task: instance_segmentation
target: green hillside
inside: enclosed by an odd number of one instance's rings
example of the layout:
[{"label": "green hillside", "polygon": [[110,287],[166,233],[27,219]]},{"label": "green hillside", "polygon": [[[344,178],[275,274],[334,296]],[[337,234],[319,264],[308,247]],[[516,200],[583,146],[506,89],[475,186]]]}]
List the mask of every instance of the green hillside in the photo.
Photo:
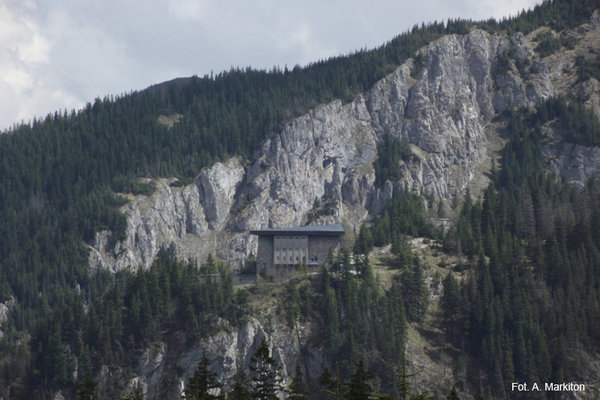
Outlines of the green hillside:
[{"label": "green hillside", "polygon": [[[254,150],[293,118],[334,99],[349,101],[411,57],[423,46],[447,34],[464,34],[475,26],[494,32],[527,32],[546,24],[557,30],[582,24],[600,4],[597,0],[550,1],[515,18],[502,21],[451,21],[418,26],[380,47],[322,61],[307,66],[266,71],[235,69],[212,76],[178,79],[138,92],[94,101],[78,111],[56,113],[2,133],[0,143],[0,302],[13,304],[0,338],[0,394],[11,393],[9,399],[44,399],[60,388],[75,399],[77,386],[87,374],[96,374],[102,364],[131,368],[144,345],[175,332],[185,332],[191,342],[212,333],[214,322],[221,317],[234,326],[251,312],[247,291],[234,291],[226,265],[210,262],[200,268],[176,261],[166,249],[148,272],[111,274],[105,271],[89,272],[87,246],[100,230],[110,229],[113,243],[124,238],[125,218],[117,209],[126,202],[120,193],[151,194],[154,187],[138,182],[140,177],[178,177],[183,183],[195,177],[204,168],[233,155],[250,158]],[[424,223],[423,211],[411,196],[394,199],[374,221],[372,232],[365,228],[356,248],[357,255],[377,245],[392,243],[397,270],[410,271],[402,276],[418,283],[422,277],[402,242],[403,235],[424,235],[444,242],[444,252],[465,256],[463,268],[471,271],[471,279],[463,284],[449,282],[443,303],[447,313],[443,324],[450,344],[468,350],[470,374],[482,370],[481,382],[489,395],[502,395],[501,388],[513,380],[559,381],[583,374],[586,366],[572,350],[574,336],[583,355],[600,346],[600,269],[600,189],[595,181],[579,191],[544,173],[540,150],[540,125],[556,118],[567,132],[582,132],[566,139],[574,143],[597,145],[600,139],[597,120],[580,106],[555,98],[534,111],[514,111],[498,117],[507,122],[509,143],[481,203],[465,203],[458,225],[445,236]],[[286,289],[286,294],[304,299],[288,312],[316,321],[325,337],[330,357],[340,359],[347,377],[360,357],[380,376],[393,380],[386,367],[398,364],[402,341],[386,343],[384,332],[394,328],[402,338],[407,321],[417,322],[422,309],[413,307],[423,294],[410,292],[414,285],[399,280],[387,292],[378,290],[370,275],[367,261],[362,275],[354,279],[340,271],[331,279],[327,276]],[[398,173],[389,165],[406,156],[404,146],[389,142],[378,164],[377,184]],[[594,62],[578,61],[587,77],[598,73]],[[205,273],[220,274],[220,279],[207,282],[202,279]],[[369,325],[368,319],[375,314],[385,322]],[[305,303],[310,293],[320,302],[312,305]],[[394,383],[379,385],[388,390]]]}]

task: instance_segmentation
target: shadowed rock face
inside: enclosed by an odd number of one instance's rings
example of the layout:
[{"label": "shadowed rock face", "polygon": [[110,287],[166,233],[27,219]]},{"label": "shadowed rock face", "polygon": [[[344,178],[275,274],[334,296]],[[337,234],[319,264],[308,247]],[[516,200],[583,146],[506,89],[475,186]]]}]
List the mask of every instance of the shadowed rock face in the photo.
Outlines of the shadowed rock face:
[{"label": "shadowed rock face", "polygon": [[[422,70],[416,71],[412,58],[346,105],[339,100],[322,105],[288,123],[282,131],[264,143],[250,161],[233,158],[204,169],[193,184],[185,187],[170,187],[167,180],[158,180],[156,192],[150,197],[137,196],[122,208],[127,217],[127,238],[109,249],[110,232],[99,232],[91,248],[90,267],[112,269],[149,267],[160,248],[174,244],[180,258],[204,260],[209,252],[236,265],[256,249],[256,241],[247,233],[251,229],[297,225],[303,223],[315,200],[324,196],[335,199],[337,205],[333,215],[322,217],[318,222],[343,223],[350,233],[398,189],[430,194],[443,201],[462,195],[468,187],[475,194],[488,183],[485,173],[490,168],[490,159],[502,144],[494,117],[509,107],[530,107],[549,96],[567,93],[576,95],[591,109],[599,111],[599,84],[594,78],[575,86],[577,75],[573,72],[575,56],[589,54],[599,46],[597,17],[590,22],[572,31],[580,40],[574,50],[563,49],[543,59],[535,53],[535,32],[527,36],[518,33],[511,37],[493,35],[481,30],[474,30],[466,35],[448,35],[421,49],[425,60]],[[552,171],[563,174],[570,180],[581,183],[600,169],[600,152],[595,148],[565,145],[557,136],[546,149]],[[397,182],[386,182],[381,189],[373,186],[375,178],[373,163],[377,156],[377,149],[385,135],[391,135],[408,144],[418,160],[399,163],[404,177]],[[507,68],[498,69],[498,56],[510,52],[512,58]]]}]

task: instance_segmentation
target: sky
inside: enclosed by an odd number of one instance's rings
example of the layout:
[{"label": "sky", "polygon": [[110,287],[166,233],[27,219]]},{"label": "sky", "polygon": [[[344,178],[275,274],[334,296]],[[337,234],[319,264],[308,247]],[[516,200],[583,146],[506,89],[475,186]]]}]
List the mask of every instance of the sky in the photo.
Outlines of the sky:
[{"label": "sky", "polygon": [[539,0],[344,0],[23,0],[0,0],[0,131],[22,121],[27,122],[58,110],[79,109],[96,98],[126,93],[179,77],[215,73],[235,67],[252,67],[260,69],[300,65],[380,45],[418,24],[461,17],[477,20],[515,15],[522,10],[533,7]]}]

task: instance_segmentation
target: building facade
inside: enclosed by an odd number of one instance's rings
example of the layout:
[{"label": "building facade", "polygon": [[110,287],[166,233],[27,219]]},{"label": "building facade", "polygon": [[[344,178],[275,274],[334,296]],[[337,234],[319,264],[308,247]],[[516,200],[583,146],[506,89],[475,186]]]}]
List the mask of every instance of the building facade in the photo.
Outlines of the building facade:
[{"label": "building facade", "polygon": [[293,273],[301,264],[311,268],[324,265],[329,255],[339,249],[344,230],[340,224],[334,225],[320,225],[258,230],[254,230],[250,233],[258,236],[257,267],[257,273],[264,273],[274,280],[281,280]]}]

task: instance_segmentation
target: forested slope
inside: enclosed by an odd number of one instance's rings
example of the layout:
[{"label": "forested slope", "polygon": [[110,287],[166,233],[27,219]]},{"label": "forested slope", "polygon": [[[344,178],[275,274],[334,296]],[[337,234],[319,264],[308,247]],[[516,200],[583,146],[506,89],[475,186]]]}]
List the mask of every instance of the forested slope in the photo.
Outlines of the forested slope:
[{"label": "forested slope", "polygon": [[[46,398],[62,388],[66,396],[75,396],[75,386],[88,374],[97,374],[102,365],[132,367],[145,346],[171,333],[186,331],[190,342],[212,333],[214,323],[222,318],[234,327],[248,315],[246,292],[234,291],[225,266],[211,262],[200,268],[178,262],[163,252],[151,270],[117,274],[88,270],[88,247],[98,230],[111,230],[113,243],[123,239],[126,221],[118,209],[126,200],[121,193],[152,194],[153,184],[140,183],[138,177],[177,177],[185,184],[205,167],[234,155],[247,158],[293,118],[334,99],[351,100],[412,56],[416,75],[423,60],[415,51],[447,34],[464,34],[477,27],[501,34],[528,33],[543,25],[558,31],[586,22],[599,2],[583,1],[546,3],[513,19],[497,22],[452,21],[419,26],[378,48],[299,67],[261,71],[239,68],[213,76],[175,80],[139,92],[94,101],[78,112],[60,112],[0,134],[0,301],[10,309],[0,328],[0,393],[11,398]],[[482,371],[483,389],[490,395],[506,395],[506,383],[515,380],[559,380],[588,376],[586,357],[600,344],[599,316],[600,204],[598,184],[592,180],[583,188],[572,187],[545,172],[543,130],[550,125],[570,143],[594,147],[600,143],[598,118],[571,98],[556,97],[540,105],[533,111],[509,111],[496,118],[507,123],[504,135],[509,144],[502,153],[501,164],[491,173],[492,184],[478,203],[467,197],[455,227],[445,236],[428,225],[420,202],[406,193],[395,198],[369,228],[363,228],[355,253],[366,253],[370,248],[392,242],[396,267],[414,282],[420,282],[418,264],[404,245],[404,235],[425,235],[444,242],[444,251],[464,256],[469,278],[461,283],[445,282],[443,325],[449,341],[470,355],[471,377]],[[406,317],[415,324],[423,310],[401,298],[424,299],[414,285],[400,282],[382,293],[373,282],[366,260],[356,280],[339,266],[334,279],[302,284],[305,300],[289,312],[318,321],[330,359],[341,358],[346,375],[362,356],[382,379],[388,363],[398,363],[402,341],[385,343],[384,333],[393,326],[401,339]],[[399,160],[419,162],[407,147],[390,139],[382,144],[376,165],[376,185],[400,179]],[[600,79],[597,59],[578,58],[580,80]],[[542,38],[540,54],[569,44]],[[305,302],[310,290],[317,290],[318,307]],[[369,315],[390,320],[364,328]],[[516,56],[507,53],[503,66],[508,69]],[[221,278],[204,281],[207,271]],[[368,351],[358,345],[366,340]]]}]

